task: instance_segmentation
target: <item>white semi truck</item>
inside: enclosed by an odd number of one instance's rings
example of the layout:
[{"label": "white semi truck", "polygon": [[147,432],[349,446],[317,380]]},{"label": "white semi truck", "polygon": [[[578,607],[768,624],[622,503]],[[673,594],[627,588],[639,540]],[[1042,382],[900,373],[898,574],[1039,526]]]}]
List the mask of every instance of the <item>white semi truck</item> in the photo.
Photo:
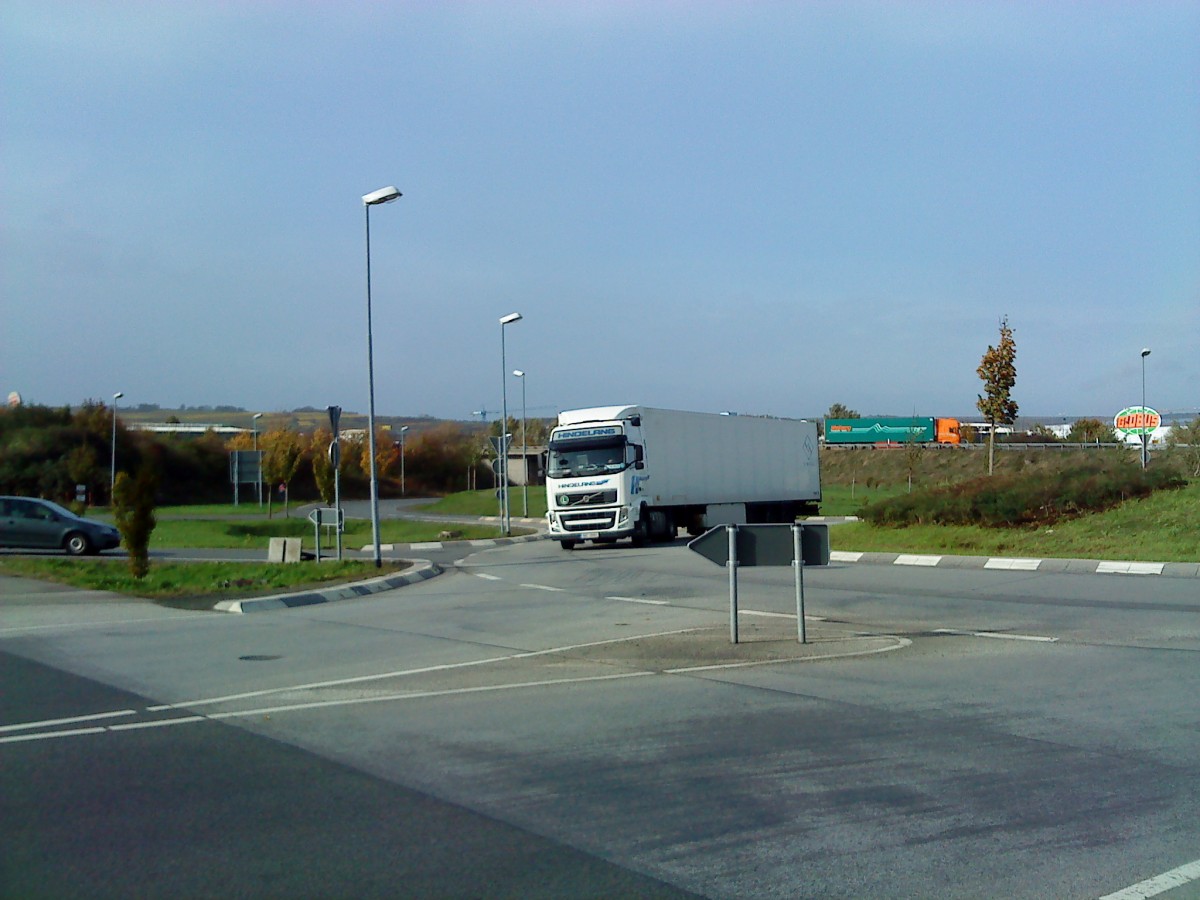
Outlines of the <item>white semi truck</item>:
[{"label": "white semi truck", "polygon": [[816,423],[801,420],[678,411],[630,405],[562,411],[549,439],[546,479],[549,534],[568,550],[585,541],[606,543],[629,537],[637,546],[647,540],[672,540],[681,526],[694,536],[714,525],[793,521],[797,515],[815,512],[821,497]]}]

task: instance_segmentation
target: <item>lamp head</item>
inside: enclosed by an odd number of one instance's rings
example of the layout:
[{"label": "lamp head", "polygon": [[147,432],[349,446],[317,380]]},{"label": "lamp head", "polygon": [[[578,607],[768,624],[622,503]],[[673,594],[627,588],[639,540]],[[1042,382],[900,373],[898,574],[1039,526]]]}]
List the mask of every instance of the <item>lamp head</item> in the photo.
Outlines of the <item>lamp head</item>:
[{"label": "lamp head", "polygon": [[124,396],[123,392],[117,391],[119,392],[114,393],[113,398],[115,400],[122,398]]},{"label": "lamp head", "polygon": [[1151,350],[1148,348],[1144,348],[1141,352],[1141,357],[1144,358],[1151,354]]},{"label": "lamp head", "polygon": [[500,318],[499,321],[501,325],[504,325],[512,323],[522,319],[522,315],[520,313],[514,312]]},{"label": "lamp head", "polygon": [[519,370],[513,370],[512,375],[519,378],[524,378],[526,372]]},{"label": "lamp head", "polygon": [[381,204],[391,202],[401,197],[401,192],[394,186],[388,186],[372,192],[362,197],[363,203],[368,206]]}]

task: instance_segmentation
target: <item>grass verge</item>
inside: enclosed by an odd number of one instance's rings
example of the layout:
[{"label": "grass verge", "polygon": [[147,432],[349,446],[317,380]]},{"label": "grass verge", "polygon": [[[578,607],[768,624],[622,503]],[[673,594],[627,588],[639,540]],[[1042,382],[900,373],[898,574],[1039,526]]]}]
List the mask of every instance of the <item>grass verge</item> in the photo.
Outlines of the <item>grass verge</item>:
[{"label": "grass verge", "polygon": [[1148,497],[1128,501],[1110,510],[1040,527],[987,528],[978,526],[922,525],[903,527],[881,527],[862,522],[836,526],[830,538],[835,549],[852,551],[905,552],[1040,558],[1074,558],[1169,562],[1200,562],[1200,529],[1196,525],[1200,504],[1200,482],[1177,490],[1161,491]]},{"label": "grass verge", "polygon": [[285,564],[209,562],[168,562],[152,560],[149,574],[142,580],[133,578],[123,558],[85,559],[7,557],[0,560],[0,575],[34,578],[91,590],[109,591],[127,596],[146,598],[176,608],[197,610],[210,608],[219,600],[236,599],[329,586],[339,583],[362,580],[402,571],[412,565],[409,561],[385,562],[382,569],[377,569],[371,561],[355,561]]},{"label": "grass verge", "polygon": [[[488,490],[459,492],[451,494],[418,508],[422,512],[446,515],[484,516],[499,516],[499,503],[493,489]],[[528,514],[525,507],[523,488],[519,486],[511,487],[509,497],[509,512],[512,517],[544,518],[547,511],[546,494],[545,487],[530,485],[528,489]]]}]

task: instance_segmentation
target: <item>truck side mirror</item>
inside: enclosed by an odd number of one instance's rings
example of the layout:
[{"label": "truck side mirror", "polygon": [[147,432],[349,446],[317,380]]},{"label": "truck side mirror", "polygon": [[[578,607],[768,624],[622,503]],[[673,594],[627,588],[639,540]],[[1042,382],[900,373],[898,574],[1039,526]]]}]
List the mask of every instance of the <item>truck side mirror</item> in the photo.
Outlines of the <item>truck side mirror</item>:
[{"label": "truck side mirror", "polygon": [[644,459],[644,451],[642,445],[632,445],[634,452],[634,468],[640,470],[645,468]]}]

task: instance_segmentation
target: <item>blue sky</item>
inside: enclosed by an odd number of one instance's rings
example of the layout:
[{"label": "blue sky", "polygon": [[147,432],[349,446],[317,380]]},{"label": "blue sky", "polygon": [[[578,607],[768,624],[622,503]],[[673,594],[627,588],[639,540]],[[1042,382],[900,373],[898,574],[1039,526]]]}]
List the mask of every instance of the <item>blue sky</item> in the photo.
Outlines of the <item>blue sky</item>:
[{"label": "blue sky", "polygon": [[[465,419],[501,405],[500,316],[519,310],[525,319],[506,328],[507,368],[526,370],[529,413],[619,403],[792,416],[820,415],[835,401],[869,414],[971,415],[981,384],[974,371],[1005,314],[1016,331],[1018,378],[1014,394],[1023,415],[1110,415],[1141,400],[1141,348],[1149,348],[1146,400],[1160,411],[1200,410],[1200,6],[1193,2],[1083,3],[634,3],[30,2],[9,0],[0,19],[0,222],[0,391],[55,406],[124,392],[123,404],[234,405],[266,412],[334,403],[363,412],[367,402],[364,193],[395,183],[405,197],[370,213],[377,412]],[[509,412],[520,404],[520,383],[508,379]]]}]

